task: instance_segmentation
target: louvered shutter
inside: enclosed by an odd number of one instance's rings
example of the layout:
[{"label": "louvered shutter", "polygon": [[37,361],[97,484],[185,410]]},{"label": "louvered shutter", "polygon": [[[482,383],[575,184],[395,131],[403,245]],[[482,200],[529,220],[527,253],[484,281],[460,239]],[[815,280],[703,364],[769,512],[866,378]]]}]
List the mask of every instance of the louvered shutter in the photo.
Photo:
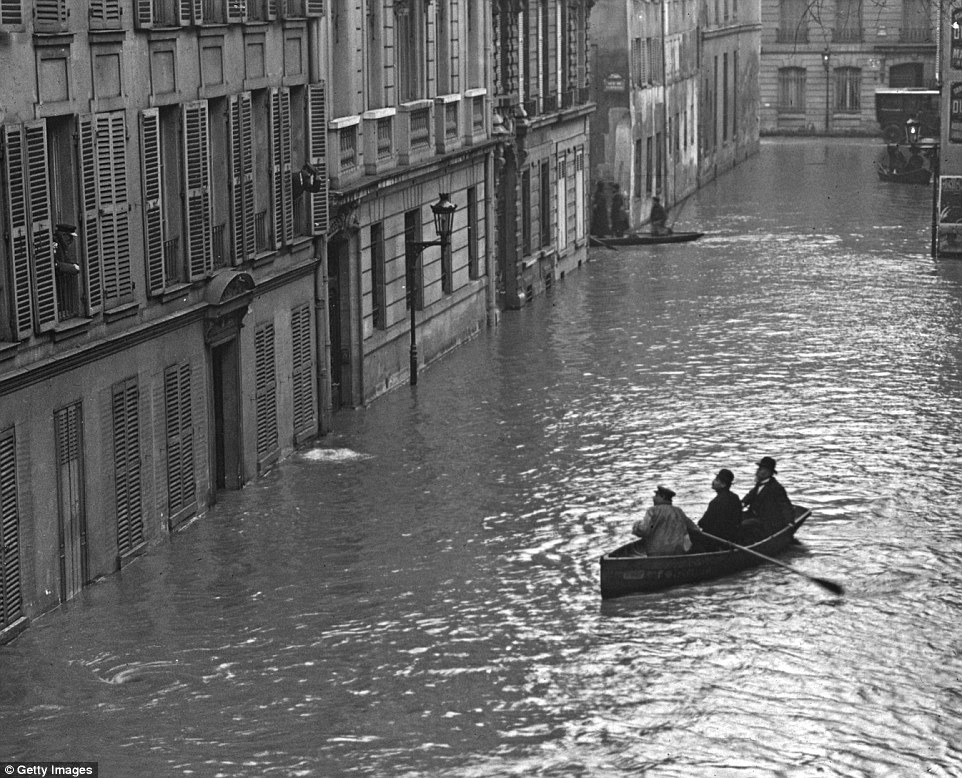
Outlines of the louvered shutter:
[{"label": "louvered shutter", "polygon": [[276,398],[275,329],[272,321],[258,327],[255,333],[255,399],[258,461],[262,463],[270,458],[278,450],[278,440]]},{"label": "louvered shutter", "polygon": [[184,104],[182,110],[184,150],[184,179],[186,187],[185,210],[187,261],[191,281],[201,279],[213,272],[212,221],[212,209],[210,189],[210,165],[208,108],[206,100]]},{"label": "louvered shutter", "polygon": [[120,29],[121,25],[122,15],[120,0],[91,0],[89,8],[89,21],[90,29],[96,30],[109,29]]},{"label": "louvered shutter", "polygon": [[226,0],[227,6],[227,18],[228,22],[233,23],[246,21],[248,16],[247,11],[247,4],[246,0]]},{"label": "louvered shutter", "polygon": [[16,443],[14,428],[0,432],[0,629],[7,627],[23,616],[20,561],[19,516],[16,462]]},{"label": "louvered shutter", "polygon": [[101,310],[103,305],[103,274],[99,232],[100,226],[96,179],[96,150],[93,124],[90,115],[78,118],[79,189],[83,216],[80,227],[81,237],[80,241],[83,254],[86,309],[88,314],[92,316]]},{"label": "louvered shutter", "polygon": [[26,195],[27,182],[25,176],[24,139],[22,127],[15,125],[3,125],[4,152],[3,157],[6,191],[7,250],[10,258],[12,297],[12,308],[11,327],[15,337],[22,340],[30,337],[33,320],[33,303],[30,266],[28,206]]},{"label": "louvered shutter", "polygon": [[251,93],[245,92],[230,97],[229,126],[231,186],[232,238],[234,263],[238,264],[253,258],[255,251],[254,217],[252,113]]},{"label": "louvered shutter", "polygon": [[130,264],[129,199],[128,193],[126,162],[126,120],[124,111],[95,114],[94,123],[96,134],[95,146],[97,165],[97,189],[99,206],[101,253],[103,268],[105,306],[110,307],[123,301],[132,294],[133,286]]},{"label": "louvered shutter", "polygon": [[34,19],[35,29],[39,32],[61,32],[66,31],[67,12],[65,0],[35,0],[34,11]]},{"label": "louvered shutter", "polygon": [[118,552],[121,557],[129,554],[144,543],[144,525],[142,505],[140,441],[139,432],[139,389],[136,377],[116,384],[112,390],[112,409],[118,542]]},{"label": "louvered shutter", "polygon": [[326,86],[324,82],[309,85],[308,90],[307,122],[309,147],[308,152],[310,163],[317,171],[322,184],[321,189],[318,193],[309,194],[309,211],[313,234],[322,234],[328,231],[328,194],[329,190],[327,156]]},{"label": "louvered shutter", "polygon": [[311,306],[306,304],[292,310],[291,331],[292,352],[293,424],[295,433],[307,431],[313,427],[315,417],[314,380],[314,368],[311,319]]},{"label": "louvered shutter", "polygon": [[270,126],[271,130],[272,196],[274,220],[275,249],[293,240],[293,214],[291,168],[290,97],[289,90],[285,88],[273,88],[270,92],[271,117]]},{"label": "louvered shutter", "polygon": [[160,124],[159,111],[156,107],[141,111],[141,146],[144,211],[145,252],[148,290],[150,294],[156,294],[162,291],[166,284],[164,261],[164,248],[163,199],[160,150]]},{"label": "louvered shutter", "polygon": [[307,16],[314,17],[322,16],[325,14],[326,6],[325,0],[306,0],[306,10]]},{"label": "louvered shutter", "polygon": [[35,326],[39,333],[52,329],[57,324],[57,311],[49,185],[46,124],[43,119],[25,124],[25,134],[30,223],[30,235],[33,269]]},{"label": "louvered shutter", "polygon": [[193,436],[191,399],[191,372],[189,363],[171,366],[165,372],[166,439],[167,443],[168,509],[170,519],[174,519],[178,514],[193,507],[196,502],[196,489],[194,477]]},{"label": "louvered shutter", "polygon": [[135,19],[136,27],[140,29],[151,29],[154,25],[154,15],[153,0],[134,0],[135,11],[136,13]]},{"label": "louvered shutter", "polygon": [[[177,4],[179,23],[182,26],[189,26],[195,18],[196,8],[201,4],[199,0],[178,0]],[[196,23],[200,23],[200,19],[196,19]]]},{"label": "louvered shutter", "polygon": [[0,30],[7,31],[19,30],[23,28],[23,16],[21,0],[0,0]]}]

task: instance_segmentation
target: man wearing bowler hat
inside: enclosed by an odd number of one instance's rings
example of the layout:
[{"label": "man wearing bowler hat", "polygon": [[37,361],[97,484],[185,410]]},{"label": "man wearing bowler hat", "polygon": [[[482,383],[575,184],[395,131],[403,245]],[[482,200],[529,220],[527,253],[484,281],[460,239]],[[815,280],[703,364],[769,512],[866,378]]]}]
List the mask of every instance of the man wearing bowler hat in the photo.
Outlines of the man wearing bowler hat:
[{"label": "man wearing bowler hat", "polygon": [[[730,490],[735,476],[729,469],[722,468],[712,481],[712,487],[717,495],[712,499],[698,525],[703,531],[717,537],[738,543],[741,539],[742,504],[737,494]],[[704,537],[693,537],[693,553],[720,550],[730,548]]]},{"label": "man wearing bowler hat", "polygon": [[758,461],[754,487],[741,499],[745,510],[742,525],[742,540],[747,543],[755,542],[771,535],[787,526],[794,519],[794,508],[784,488],[774,477],[777,472],[775,459],[766,455]]},{"label": "man wearing bowler hat", "polygon": [[672,501],[676,493],[667,487],[659,485],[653,495],[653,506],[647,510],[643,518],[633,524],[633,533],[642,539],[645,552],[648,556],[673,555],[686,553],[692,545],[688,530],[697,531],[697,527],[680,508],[673,506]]}]

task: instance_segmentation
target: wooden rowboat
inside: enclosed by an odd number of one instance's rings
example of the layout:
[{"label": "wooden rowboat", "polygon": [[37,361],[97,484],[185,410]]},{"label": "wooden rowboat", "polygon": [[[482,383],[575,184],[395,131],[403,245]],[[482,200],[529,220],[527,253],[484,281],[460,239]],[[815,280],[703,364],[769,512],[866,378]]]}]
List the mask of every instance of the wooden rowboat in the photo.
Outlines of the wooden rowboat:
[{"label": "wooden rowboat", "polygon": [[674,232],[662,235],[655,235],[649,232],[636,232],[618,236],[608,236],[602,237],[590,236],[592,245],[604,247],[619,246],[648,245],[683,243],[697,240],[705,234],[701,232]]},{"label": "wooden rowboat", "polygon": [[[736,549],[705,553],[670,556],[635,556],[640,540],[622,546],[601,557],[601,596],[605,599],[631,594],[655,591],[678,585],[708,580],[762,564],[758,556]],[[772,556],[781,552],[791,543],[797,530],[812,513],[809,509],[796,505],[794,521],[779,532],[747,547],[766,556]]]}]

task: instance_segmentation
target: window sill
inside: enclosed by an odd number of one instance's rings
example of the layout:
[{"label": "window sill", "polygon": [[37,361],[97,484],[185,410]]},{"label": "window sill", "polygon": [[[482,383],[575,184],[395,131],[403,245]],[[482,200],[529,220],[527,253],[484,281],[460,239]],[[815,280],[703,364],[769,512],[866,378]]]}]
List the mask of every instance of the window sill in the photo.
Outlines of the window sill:
[{"label": "window sill", "polygon": [[92,320],[84,318],[75,318],[59,324],[53,330],[53,341],[58,342],[63,341],[82,334],[86,333]]},{"label": "window sill", "polygon": [[186,293],[191,287],[191,283],[178,283],[165,288],[157,295],[158,299],[165,304],[176,299],[182,299],[186,297]]},{"label": "window sill", "polygon": [[19,344],[15,342],[0,342],[0,361],[5,361],[13,358],[18,353]]},{"label": "window sill", "polygon": [[105,310],[103,315],[105,322],[110,323],[136,315],[139,309],[139,304],[135,302],[123,304],[109,310]]}]

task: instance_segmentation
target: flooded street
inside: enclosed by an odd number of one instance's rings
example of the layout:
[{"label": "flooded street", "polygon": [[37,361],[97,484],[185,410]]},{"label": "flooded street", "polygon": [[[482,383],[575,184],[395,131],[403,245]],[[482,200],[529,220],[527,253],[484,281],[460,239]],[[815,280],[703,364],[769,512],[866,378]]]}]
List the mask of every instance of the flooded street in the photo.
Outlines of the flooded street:
[{"label": "flooded street", "polygon": [[[304,449],[112,578],[95,585],[0,649],[0,759],[99,761],[101,776],[617,776],[962,776],[962,469],[962,264],[929,257],[930,189],[877,182],[873,167],[875,141],[803,140],[764,141],[761,152],[671,212],[676,228],[707,231],[698,243],[591,252],[591,262],[520,312],[422,372],[417,389],[400,388],[365,409],[338,413],[335,433]],[[760,456],[772,455],[791,498],[814,511],[784,561],[847,587],[841,600],[775,565],[663,593],[600,601],[598,556],[628,539],[634,511],[647,508],[655,484],[669,484],[689,517],[701,518],[718,468],[735,472],[734,492],[745,494]]]}]

